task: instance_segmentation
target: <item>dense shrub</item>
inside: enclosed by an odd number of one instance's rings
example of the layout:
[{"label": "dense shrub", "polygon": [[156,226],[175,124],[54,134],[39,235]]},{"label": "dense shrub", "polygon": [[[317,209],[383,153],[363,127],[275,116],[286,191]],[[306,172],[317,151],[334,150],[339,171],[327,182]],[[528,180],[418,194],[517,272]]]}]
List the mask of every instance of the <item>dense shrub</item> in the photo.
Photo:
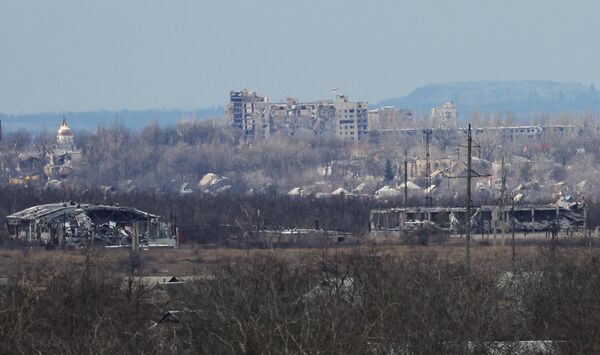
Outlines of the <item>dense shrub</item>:
[{"label": "dense shrub", "polygon": [[[168,308],[161,308],[152,302],[153,290],[125,281],[113,267],[90,254],[84,263],[59,267],[55,264],[22,264],[0,290],[0,347],[3,353],[178,353],[229,354],[248,353],[319,353],[342,354],[365,353],[478,353],[487,353],[500,344],[507,346],[518,340],[551,340],[554,351],[562,353],[598,353],[600,349],[600,299],[599,254],[587,254],[565,259],[554,253],[535,255],[508,273],[502,260],[475,263],[469,273],[458,263],[426,255],[407,257],[383,256],[370,252],[358,252],[348,255],[324,254],[317,259],[294,262],[271,255],[223,260],[214,271],[214,278],[203,278],[182,286],[181,291],[173,294]],[[153,326],[166,312],[174,310],[173,318]]]}]

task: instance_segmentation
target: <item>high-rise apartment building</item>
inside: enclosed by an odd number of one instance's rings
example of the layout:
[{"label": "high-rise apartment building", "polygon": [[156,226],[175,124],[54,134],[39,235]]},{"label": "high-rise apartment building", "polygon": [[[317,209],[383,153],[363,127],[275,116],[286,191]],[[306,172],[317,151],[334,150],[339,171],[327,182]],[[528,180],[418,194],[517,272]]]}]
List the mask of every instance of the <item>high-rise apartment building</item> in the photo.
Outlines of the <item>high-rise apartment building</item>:
[{"label": "high-rise apartment building", "polygon": [[453,101],[448,101],[442,105],[431,109],[431,114],[432,124],[433,128],[458,128],[458,113],[456,105]]},{"label": "high-rise apartment building", "polygon": [[339,138],[350,139],[357,141],[367,138],[368,122],[368,104],[365,102],[349,102],[346,95],[338,95],[336,100],[332,102],[335,110],[335,122],[336,136]]},{"label": "high-rise apartment building", "polygon": [[270,108],[267,97],[262,96],[255,92],[245,90],[241,91],[230,91],[230,101],[227,106],[227,118],[231,127],[242,130],[246,138],[252,138],[263,139],[267,137],[270,132]]},{"label": "high-rise apartment building", "polygon": [[300,102],[294,98],[288,98],[285,103],[269,103],[268,98],[251,91],[231,91],[226,113],[229,125],[235,129],[243,130],[246,139],[265,139],[273,135],[295,136],[308,135],[314,135],[322,137],[330,136],[357,141],[367,137],[368,121],[368,102],[349,102],[346,95],[337,95],[336,100],[323,100],[312,102]]},{"label": "high-rise apartment building", "polygon": [[386,106],[373,110],[369,110],[368,115],[368,125],[370,130],[413,128],[414,124],[412,110],[408,109],[400,109],[390,106]]}]

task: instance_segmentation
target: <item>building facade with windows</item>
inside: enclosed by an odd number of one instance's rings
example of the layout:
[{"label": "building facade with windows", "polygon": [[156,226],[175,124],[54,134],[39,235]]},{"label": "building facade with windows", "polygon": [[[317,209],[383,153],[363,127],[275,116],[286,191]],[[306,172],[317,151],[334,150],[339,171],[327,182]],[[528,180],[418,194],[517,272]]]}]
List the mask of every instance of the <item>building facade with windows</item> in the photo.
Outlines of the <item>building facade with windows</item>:
[{"label": "building facade with windows", "polygon": [[368,111],[368,125],[371,131],[372,130],[393,129],[414,128],[413,113],[411,109],[400,109],[390,106],[386,106],[371,110]]},{"label": "building facade with windows", "polygon": [[453,101],[449,101],[440,106],[434,107],[431,110],[432,128],[458,128],[458,111],[456,106]]},{"label": "building facade with windows", "polygon": [[367,138],[368,126],[368,106],[367,102],[352,102],[348,100],[347,96],[339,94],[333,104],[335,111],[336,134],[337,138],[350,139],[355,141],[359,141]]},{"label": "building facade with windows", "polygon": [[230,91],[230,100],[226,108],[228,123],[232,128],[242,130],[245,138],[253,138],[262,139],[266,138],[270,132],[270,108],[267,97],[262,96],[255,92],[245,90],[241,91]]},{"label": "building facade with windows", "polygon": [[270,103],[268,98],[247,90],[241,91],[231,91],[230,100],[226,109],[226,115],[228,123],[231,127],[242,131],[246,140],[267,139],[273,135],[290,136],[307,136],[334,137],[358,141],[367,137],[368,127],[368,102],[352,102],[344,95],[337,95],[336,100],[322,100],[311,102],[300,102],[295,98],[287,98],[286,102],[280,103]]}]

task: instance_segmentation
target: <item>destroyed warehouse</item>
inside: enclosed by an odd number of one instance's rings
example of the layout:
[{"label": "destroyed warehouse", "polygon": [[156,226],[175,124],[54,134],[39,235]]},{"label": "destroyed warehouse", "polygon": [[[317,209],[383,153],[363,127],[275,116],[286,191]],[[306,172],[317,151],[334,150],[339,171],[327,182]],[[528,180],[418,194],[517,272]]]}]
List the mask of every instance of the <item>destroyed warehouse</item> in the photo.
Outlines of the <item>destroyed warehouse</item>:
[{"label": "destroyed warehouse", "polygon": [[34,206],[13,214],[6,217],[6,225],[10,238],[38,245],[76,247],[86,245],[111,246],[118,246],[131,245],[135,247],[149,243],[161,237],[161,230],[158,216],[129,207],[106,205],[82,204],[74,202],[67,202]]},{"label": "destroyed warehouse", "polygon": [[[535,232],[556,230],[569,231],[575,230],[585,226],[585,214],[584,207],[580,204],[576,203],[569,206],[555,204],[541,205],[533,205],[505,206],[501,208],[497,206],[481,206],[472,208],[471,225],[474,231],[482,233],[490,233],[494,231],[507,230],[513,228],[518,231]],[[426,224],[449,232],[460,233],[464,232],[466,207],[410,207],[404,208],[374,209],[370,213],[370,228],[371,234],[394,234],[399,232],[412,230]]]}]

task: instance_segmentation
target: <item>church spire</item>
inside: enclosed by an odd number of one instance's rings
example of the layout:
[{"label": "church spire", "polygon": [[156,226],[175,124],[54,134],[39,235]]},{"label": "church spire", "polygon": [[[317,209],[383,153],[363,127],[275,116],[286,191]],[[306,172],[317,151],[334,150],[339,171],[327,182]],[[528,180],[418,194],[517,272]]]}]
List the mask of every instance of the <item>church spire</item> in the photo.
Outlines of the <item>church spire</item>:
[{"label": "church spire", "polygon": [[74,137],[73,133],[67,124],[66,119],[63,114],[62,122],[58,130],[57,135],[57,143],[59,147],[68,147],[72,145]]}]

